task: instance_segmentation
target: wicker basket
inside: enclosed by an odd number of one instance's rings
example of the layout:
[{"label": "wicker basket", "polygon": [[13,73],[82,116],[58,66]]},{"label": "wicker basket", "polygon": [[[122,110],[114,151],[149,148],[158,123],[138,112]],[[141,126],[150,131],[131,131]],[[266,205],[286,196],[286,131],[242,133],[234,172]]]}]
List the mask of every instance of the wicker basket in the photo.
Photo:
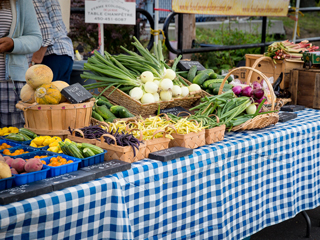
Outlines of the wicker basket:
[{"label": "wicker basket", "polygon": [[[116,140],[113,135],[107,134],[105,134],[101,136],[100,141],[97,141],[96,144],[97,146],[106,150],[108,151],[105,155],[104,159],[107,161],[111,160],[116,159],[130,163],[138,161],[146,158],[147,157],[146,152],[146,143],[142,142],[140,143],[139,150],[140,151],[136,150],[136,154],[134,157],[134,153],[133,150],[131,146],[127,146],[123,147],[117,145]],[[111,138],[115,141],[115,145],[110,145],[105,142],[104,136],[110,137]],[[140,134],[140,142],[142,138],[142,134]]]},{"label": "wicker basket", "polygon": [[[160,104],[160,109],[170,108],[171,107],[180,106],[185,108],[189,108],[199,101],[201,97],[211,95],[206,92],[202,90],[198,92],[192,97],[176,98],[170,101],[160,102],[148,104],[143,104],[140,102],[131,98],[131,97],[122,91],[118,89],[114,90],[116,88],[112,86],[102,94],[106,97],[115,103],[122,106],[126,107],[129,111],[135,115],[143,115],[141,116],[151,115],[155,114]],[[188,80],[184,79],[188,85],[192,85]],[[99,92],[104,91],[104,88],[98,88]],[[113,90],[113,92],[110,96],[110,94]]]},{"label": "wicker basket", "polygon": [[[71,135],[70,134],[66,137],[72,141],[79,143],[87,143],[91,144],[96,145],[96,141],[98,140],[94,139],[90,139],[84,138],[84,133],[80,129],[77,129],[73,130],[73,131]],[[83,136],[82,137],[78,137],[74,134],[76,134],[76,132],[81,133],[79,134]]]},{"label": "wicker basket", "polygon": [[63,103],[55,105],[49,105],[29,104],[21,102],[21,101],[16,104],[16,107],[24,112],[25,124],[25,128],[29,129],[39,135],[61,136],[63,137],[69,135],[70,133],[68,129],[69,127],[75,129],[85,127],[90,125],[92,110],[95,100],[91,99],[90,101],[82,103],[77,104]]},{"label": "wicker basket", "polygon": [[[226,125],[223,125],[209,129],[205,129],[205,137],[206,145],[207,145],[211,144],[215,142],[222,141],[224,139],[224,135],[226,127]],[[216,118],[218,123],[220,122],[219,117],[213,114]],[[210,114],[209,117],[211,116]]]},{"label": "wicker basket", "polygon": [[[246,130],[263,128],[268,126],[272,124],[276,124],[279,120],[279,116],[278,113],[269,113],[271,114],[266,114],[257,116],[238,126],[232,128],[231,130],[233,131]],[[253,68],[249,67],[239,67],[239,68],[231,70],[225,77],[221,85],[220,86],[218,94],[219,95],[221,94],[225,83],[226,82],[228,77],[232,74],[232,72],[236,71],[239,69],[246,69],[255,72],[260,75],[262,79],[266,79],[265,80],[268,85],[269,90],[270,88],[271,98],[271,111],[274,111],[275,104],[276,98],[271,84],[268,79],[264,74],[257,70]],[[250,85],[250,78],[247,78],[247,80],[246,84]]]},{"label": "wicker basket", "polygon": [[[151,140],[146,140],[146,156],[148,157],[150,153],[158,151],[169,148],[169,144],[171,140],[170,139],[165,137],[166,136],[166,132],[163,130],[157,130],[159,131],[155,131]],[[161,138],[156,138],[155,140],[154,136],[158,133],[159,133],[161,132],[163,133],[163,137]],[[143,134],[139,135],[142,136],[142,135]]]}]

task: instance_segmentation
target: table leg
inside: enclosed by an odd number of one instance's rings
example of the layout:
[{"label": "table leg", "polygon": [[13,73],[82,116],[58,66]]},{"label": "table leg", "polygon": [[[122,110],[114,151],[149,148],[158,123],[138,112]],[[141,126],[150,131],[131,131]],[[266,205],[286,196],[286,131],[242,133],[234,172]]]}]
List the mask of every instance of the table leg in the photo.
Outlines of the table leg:
[{"label": "table leg", "polygon": [[305,211],[302,211],[302,214],[306,221],[307,225],[306,237],[309,238],[310,238],[311,225],[311,221],[308,215]]}]

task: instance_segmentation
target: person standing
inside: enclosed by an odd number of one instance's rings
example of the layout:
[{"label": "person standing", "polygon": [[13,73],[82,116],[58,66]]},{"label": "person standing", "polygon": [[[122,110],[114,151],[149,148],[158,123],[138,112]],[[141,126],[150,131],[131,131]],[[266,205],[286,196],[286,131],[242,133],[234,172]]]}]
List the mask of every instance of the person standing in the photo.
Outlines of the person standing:
[{"label": "person standing", "polygon": [[41,30],[43,40],[40,50],[34,53],[31,60],[31,64],[44,64],[51,68],[53,72],[53,81],[60,80],[65,82],[70,83],[70,77],[72,70],[73,65],[74,53],[73,47],[71,39],[67,35],[67,30],[62,18],[61,8],[58,0],[33,0],[34,7],[37,15],[39,25]]},{"label": "person standing", "polygon": [[42,38],[35,11],[31,0],[0,0],[0,128],[7,127],[11,127],[9,126],[20,128],[24,126],[23,112],[15,107],[16,103],[20,100],[20,92],[22,88],[26,83],[25,78],[25,74],[28,68],[28,62],[27,55],[37,51],[41,46]]}]

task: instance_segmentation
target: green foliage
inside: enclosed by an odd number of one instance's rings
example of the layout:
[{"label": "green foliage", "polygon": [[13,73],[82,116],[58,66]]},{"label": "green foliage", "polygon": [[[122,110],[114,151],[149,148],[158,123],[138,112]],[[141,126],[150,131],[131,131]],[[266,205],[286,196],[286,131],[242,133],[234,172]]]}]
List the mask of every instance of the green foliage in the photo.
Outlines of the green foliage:
[{"label": "green foliage", "polygon": [[[261,34],[258,33],[257,29],[253,31],[255,33],[250,34],[241,30],[236,29],[236,30],[227,29],[222,25],[220,30],[213,30],[201,28],[196,28],[196,47],[199,47],[199,43],[204,43],[218,45],[241,45],[246,44],[261,43]],[[222,69],[227,70],[232,68],[236,66],[239,61],[244,60],[245,54],[260,54],[260,48],[251,48],[247,49],[241,49],[226,51],[218,51],[194,54],[191,59],[201,62],[206,68],[210,68],[220,73]],[[275,41],[274,36],[267,36],[266,41]]]}]

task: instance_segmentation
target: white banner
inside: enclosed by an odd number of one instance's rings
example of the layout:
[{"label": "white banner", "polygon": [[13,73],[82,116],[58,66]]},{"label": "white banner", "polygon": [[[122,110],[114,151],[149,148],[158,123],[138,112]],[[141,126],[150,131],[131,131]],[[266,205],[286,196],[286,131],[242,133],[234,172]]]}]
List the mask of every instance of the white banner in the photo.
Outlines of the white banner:
[{"label": "white banner", "polygon": [[85,0],[85,22],[88,23],[114,24],[132,25],[136,25],[136,0]]}]

